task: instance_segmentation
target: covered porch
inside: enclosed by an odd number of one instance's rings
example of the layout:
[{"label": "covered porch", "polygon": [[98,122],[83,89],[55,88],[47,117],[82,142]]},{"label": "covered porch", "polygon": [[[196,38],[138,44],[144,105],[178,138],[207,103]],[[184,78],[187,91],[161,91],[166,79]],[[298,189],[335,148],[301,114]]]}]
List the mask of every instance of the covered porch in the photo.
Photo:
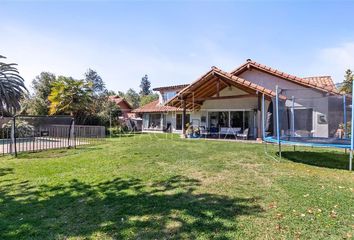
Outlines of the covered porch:
[{"label": "covered porch", "polygon": [[[182,133],[185,137],[190,132],[190,126],[198,129],[201,137],[208,138],[241,139],[258,139],[262,138],[262,97],[268,104],[273,96],[275,96],[275,92],[223,71],[214,66],[210,71],[184,89],[172,99],[165,104],[182,109]],[[186,125],[187,111],[191,112],[191,125]]]}]

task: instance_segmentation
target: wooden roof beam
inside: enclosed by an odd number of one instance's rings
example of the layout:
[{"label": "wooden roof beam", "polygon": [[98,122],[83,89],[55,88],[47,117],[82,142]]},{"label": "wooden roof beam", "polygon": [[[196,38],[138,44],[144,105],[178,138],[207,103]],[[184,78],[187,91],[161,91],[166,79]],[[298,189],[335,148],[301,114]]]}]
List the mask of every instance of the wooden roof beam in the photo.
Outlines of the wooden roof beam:
[{"label": "wooden roof beam", "polygon": [[255,97],[258,95],[256,94],[244,94],[240,95],[235,95],[225,96],[213,97],[209,97],[194,99],[197,101],[214,100],[232,99],[237,99],[246,98]]}]

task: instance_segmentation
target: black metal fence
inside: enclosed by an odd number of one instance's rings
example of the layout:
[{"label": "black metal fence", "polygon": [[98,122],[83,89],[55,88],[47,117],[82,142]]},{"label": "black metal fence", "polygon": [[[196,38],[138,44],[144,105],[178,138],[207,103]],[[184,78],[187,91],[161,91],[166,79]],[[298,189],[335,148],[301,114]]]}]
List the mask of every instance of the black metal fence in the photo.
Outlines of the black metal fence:
[{"label": "black metal fence", "polygon": [[76,125],[73,118],[65,116],[16,116],[14,117],[4,117],[0,118],[1,133],[0,152],[2,155],[9,154],[13,154],[17,156],[17,153],[22,152],[32,152],[49,149],[68,148],[74,148],[85,145],[97,143],[105,139],[105,126],[98,126]]}]

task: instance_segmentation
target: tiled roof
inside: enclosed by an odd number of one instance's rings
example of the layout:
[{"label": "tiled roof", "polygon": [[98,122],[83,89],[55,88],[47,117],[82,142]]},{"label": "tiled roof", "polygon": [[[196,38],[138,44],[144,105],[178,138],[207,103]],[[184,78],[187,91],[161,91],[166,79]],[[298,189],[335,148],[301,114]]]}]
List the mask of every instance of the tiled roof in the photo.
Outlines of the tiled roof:
[{"label": "tiled roof", "polygon": [[[216,67],[212,67],[213,71],[214,71],[228,78],[236,83],[253,90],[257,92],[263,93],[266,95],[273,97],[277,96],[276,95],[275,91],[268,89],[259,85],[238,77],[222,70]],[[281,98],[286,98],[283,96],[281,96]]]},{"label": "tiled roof", "polygon": [[307,87],[311,87],[319,90],[329,92],[335,94],[339,94],[339,93],[335,87],[333,89],[334,83],[332,86],[331,84],[327,85],[323,84],[323,82],[318,80],[318,78],[315,82],[312,78],[301,78],[278,70],[256,62],[251,60],[252,59],[248,59],[246,62],[239,67],[232,71],[231,74],[236,75],[238,75],[245,71],[251,67],[255,68],[281,78]]},{"label": "tiled roof", "polygon": [[122,98],[118,96],[109,96],[109,100],[113,101],[114,102],[118,105],[123,102],[132,109],[131,105],[123,98]]},{"label": "tiled roof", "polygon": [[188,86],[190,84],[182,84],[180,85],[175,85],[167,86],[159,87],[152,89],[155,91],[170,90],[177,90],[182,89]]},{"label": "tiled roof", "polygon": [[[167,102],[166,105],[182,108],[182,102],[178,99],[180,99],[182,95],[187,103],[186,105],[187,109],[196,109],[200,108],[201,103],[196,102],[193,96],[197,96],[200,98],[210,97],[218,93],[217,87],[212,83],[216,83],[218,79],[222,79],[224,83],[222,84],[228,83],[223,87],[227,87],[228,85],[232,85],[254,95],[258,93],[262,93],[269,98],[277,96],[275,92],[266,88],[231,74],[220,69],[216,67],[212,67],[212,69],[206,73],[197,80],[185,88],[174,97]],[[278,95],[282,99],[286,99],[286,97],[282,95]]]},{"label": "tiled roof", "polygon": [[303,77],[303,79],[307,79],[317,84],[324,85],[322,86],[327,86],[333,89],[336,89],[336,87],[331,77],[332,76],[313,76],[311,77]]},{"label": "tiled roof", "polygon": [[155,101],[149,103],[145,105],[133,110],[132,112],[136,113],[153,112],[169,112],[182,111],[182,109],[180,108],[173,107],[159,104],[159,100],[155,100]]}]

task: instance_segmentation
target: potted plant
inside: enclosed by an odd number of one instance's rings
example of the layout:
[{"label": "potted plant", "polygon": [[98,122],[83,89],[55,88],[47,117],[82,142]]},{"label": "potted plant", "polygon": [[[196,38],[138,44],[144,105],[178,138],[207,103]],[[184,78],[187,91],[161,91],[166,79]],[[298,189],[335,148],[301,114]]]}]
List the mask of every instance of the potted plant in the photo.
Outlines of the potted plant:
[{"label": "potted plant", "polygon": [[186,124],[187,129],[186,132],[187,138],[192,138],[193,136],[193,131],[194,133],[193,126],[189,124]]},{"label": "potted plant", "polygon": [[194,138],[199,138],[200,136],[200,129],[201,128],[198,127],[194,128],[193,135]]}]

